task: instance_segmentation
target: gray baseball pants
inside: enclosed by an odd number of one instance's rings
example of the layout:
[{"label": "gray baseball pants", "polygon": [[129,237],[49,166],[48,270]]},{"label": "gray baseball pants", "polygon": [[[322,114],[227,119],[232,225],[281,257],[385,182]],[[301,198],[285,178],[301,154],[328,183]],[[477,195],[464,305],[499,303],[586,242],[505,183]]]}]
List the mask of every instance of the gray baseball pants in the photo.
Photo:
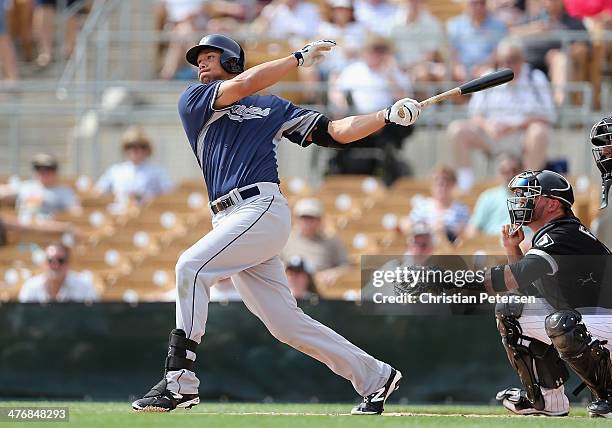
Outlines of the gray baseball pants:
[{"label": "gray baseball pants", "polygon": [[[260,319],[274,337],[325,364],[335,373],[350,381],[357,392],[362,396],[367,396],[384,385],[391,373],[391,366],[374,358],[329,328],[306,315],[298,306],[288,287],[284,267],[278,255],[287,241],[291,226],[291,213],[286,200],[275,183],[257,183],[261,195],[242,201],[237,192],[230,192],[237,204],[213,216],[213,230],[206,235],[181,255],[176,266],[177,303],[176,312],[176,328],[184,330],[188,338],[200,343],[206,327],[210,288],[217,280],[231,276],[234,285],[248,309]],[[168,372],[166,377],[170,391],[186,394],[194,394],[198,392],[199,381],[194,372],[184,369]],[[187,350],[187,358],[195,360],[195,354]]]}]

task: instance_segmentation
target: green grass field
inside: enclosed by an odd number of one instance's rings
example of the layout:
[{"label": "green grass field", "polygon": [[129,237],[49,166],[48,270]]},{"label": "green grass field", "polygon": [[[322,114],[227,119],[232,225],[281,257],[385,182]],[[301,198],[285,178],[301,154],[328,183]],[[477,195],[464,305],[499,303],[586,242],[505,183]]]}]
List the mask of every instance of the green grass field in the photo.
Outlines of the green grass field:
[{"label": "green grass field", "polygon": [[420,405],[388,405],[384,416],[380,417],[352,416],[348,415],[351,406],[346,404],[265,404],[203,403],[190,410],[178,410],[170,413],[156,414],[149,413],[145,414],[133,412],[128,403],[60,402],[20,402],[0,402],[1,408],[40,406],[69,407],[70,419],[68,423],[27,423],[26,427],[110,427],[115,428],[164,427],[197,428],[254,427],[288,427],[292,428],[309,427],[352,427],[489,427],[583,427],[604,426],[610,420],[586,418],[584,408],[574,408],[570,417],[560,418],[510,416],[500,406]]}]

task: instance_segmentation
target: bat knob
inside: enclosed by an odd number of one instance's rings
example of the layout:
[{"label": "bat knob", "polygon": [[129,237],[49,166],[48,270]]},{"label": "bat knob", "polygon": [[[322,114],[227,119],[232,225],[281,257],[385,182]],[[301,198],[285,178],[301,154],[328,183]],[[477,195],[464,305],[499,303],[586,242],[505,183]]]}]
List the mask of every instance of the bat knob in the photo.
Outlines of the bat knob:
[{"label": "bat knob", "polygon": [[398,110],[398,116],[403,119],[406,115],[403,106],[402,108]]}]

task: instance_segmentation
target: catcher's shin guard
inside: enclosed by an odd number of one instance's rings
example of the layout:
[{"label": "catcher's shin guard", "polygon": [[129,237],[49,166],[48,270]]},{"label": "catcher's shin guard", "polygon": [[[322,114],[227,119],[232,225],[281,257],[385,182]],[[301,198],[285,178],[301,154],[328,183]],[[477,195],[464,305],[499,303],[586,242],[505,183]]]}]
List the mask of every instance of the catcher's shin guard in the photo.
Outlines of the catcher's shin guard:
[{"label": "catcher's shin guard", "polygon": [[[545,401],[540,388],[557,388],[564,384],[570,376],[555,348],[536,339],[528,337],[522,335],[522,329],[515,312],[508,310],[500,305],[496,310],[497,326],[502,338],[502,343],[505,349],[510,363],[517,372],[526,392],[527,398],[536,410],[545,410]],[[523,341],[529,341],[528,345],[523,344]]]},{"label": "catcher's shin guard", "polygon": [[574,310],[569,309],[556,311],[545,319],[545,327],[547,334],[562,358],[582,380],[590,390],[596,401],[605,401],[612,398],[612,365],[608,349],[603,346],[606,342],[602,342],[598,340],[593,340],[582,320],[581,314]]}]

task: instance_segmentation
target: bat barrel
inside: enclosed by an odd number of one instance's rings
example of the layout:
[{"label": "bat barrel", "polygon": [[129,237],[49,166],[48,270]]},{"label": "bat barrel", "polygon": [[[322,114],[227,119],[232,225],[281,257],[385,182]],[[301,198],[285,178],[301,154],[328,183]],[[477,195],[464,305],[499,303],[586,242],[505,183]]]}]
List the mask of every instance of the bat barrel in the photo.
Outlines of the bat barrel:
[{"label": "bat barrel", "polygon": [[510,81],[514,78],[514,74],[512,70],[507,68],[505,69],[499,70],[465,83],[460,86],[461,94],[467,94],[480,91],[486,89],[506,83]]}]

